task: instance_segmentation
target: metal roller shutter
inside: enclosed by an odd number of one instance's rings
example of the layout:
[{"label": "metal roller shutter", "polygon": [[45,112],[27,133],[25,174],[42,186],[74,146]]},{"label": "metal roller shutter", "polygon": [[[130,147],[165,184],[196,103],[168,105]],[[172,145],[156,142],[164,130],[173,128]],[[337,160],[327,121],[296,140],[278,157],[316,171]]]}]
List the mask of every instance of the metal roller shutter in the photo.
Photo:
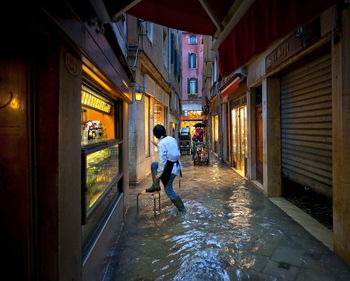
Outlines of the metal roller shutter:
[{"label": "metal roller shutter", "polygon": [[281,121],[282,175],[297,183],[308,186],[317,191],[328,196],[332,194],[332,120],[331,69],[331,55],[327,54],[287,74],[281,80]]}]

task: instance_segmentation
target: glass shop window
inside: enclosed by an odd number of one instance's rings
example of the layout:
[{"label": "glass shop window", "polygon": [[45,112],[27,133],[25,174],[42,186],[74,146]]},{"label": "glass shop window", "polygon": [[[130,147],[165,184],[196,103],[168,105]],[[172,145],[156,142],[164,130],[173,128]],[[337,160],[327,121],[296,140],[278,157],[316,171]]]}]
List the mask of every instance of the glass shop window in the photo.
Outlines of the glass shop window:
[{"label": "glass shop window", "polygon": [[[166,127],[165,120],[165,108],[162,104],[155,100],[154,101],[154,125],[153,127],[157,125],[158,124],[160,124]],[[154,135],[154,142],[158,142],[158,140]],[[157,146],[154,146],[154,151],[158,151]]]},{"label": "glass shop window", "polygon": [[109,100],[102,96],[85,86],[82,87],[81,96],[82,107],[81,112],[81,144],[84,145],[101,142],[102,141],[113,139],[115,138],[115,125],[114,110],[113,101]]},{"label": "glass shop window", "polygon": [[104,91],[92,83],[83,83],[81,91],[81,130],[82,166],[81,170],[82,174],[82,234],[82,244],[84,256],[88,252],[94,240],[97,236],[100,228],[114,203],[123,192],[122,179],[122,151],[123,147],[122,132],[122,101],[113,99]]}]

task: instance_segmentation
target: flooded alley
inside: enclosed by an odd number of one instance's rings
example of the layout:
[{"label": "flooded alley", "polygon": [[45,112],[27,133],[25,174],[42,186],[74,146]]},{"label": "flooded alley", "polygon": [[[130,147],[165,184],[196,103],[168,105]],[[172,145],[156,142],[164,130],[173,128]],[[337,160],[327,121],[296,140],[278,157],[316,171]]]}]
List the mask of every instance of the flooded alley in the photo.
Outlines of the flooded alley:
[{"label": "flooded alley", "polygon": [[189,156],[183,156],[184,168],[180,187],[178,176],[174,183],[174,189],[181,197],[187,209],[185,214],[180,214],[161,189],[161,212],[154,216],[153,209],[153,200],[151,195],[139,196],[139,212],[137,216],[136,203],[137,194],[151,184],[150,176],[136,187],[130,189],[130,208],[121,234],[110,257],[111,261],[104,280],[110,281],[163,280],[292,280],[323,281],[350,280],[350,268],[338,257],[320,242],[313,237],[269,200],[231,169],[212,159],[209,166],[193,166]]}]

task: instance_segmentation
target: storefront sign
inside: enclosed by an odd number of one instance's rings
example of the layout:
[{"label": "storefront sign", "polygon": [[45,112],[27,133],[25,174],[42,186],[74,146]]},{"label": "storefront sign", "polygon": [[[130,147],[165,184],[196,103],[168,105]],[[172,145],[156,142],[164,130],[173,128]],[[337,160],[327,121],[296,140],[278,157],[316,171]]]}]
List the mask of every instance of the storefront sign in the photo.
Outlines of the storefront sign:
[{"label": "storefront sign", "polygon": [[317,19],[309,24],[303,27],[298,28],[296,32],[295,32],[268,55],[266,56],[265,63],[266,73],[272,70],[291,57],[295,55],[301,51],[317,41],[320,37],[320,23],[319,19]]},{"label": "storefront sign", "polygon": [[203,116],[203,115],[202,111],[183,111],[182,121],[183,120],[202,120]]},{"label": "storefront sign", "polygon": [[82,94],[81,99],[82,104],[101,111],[106,113],[110,113],[111,109],[112,106],[101,98],[100,98],[93,94],[89,93],[89,91],[87,87],[84,86],[82,87],[81,96]]}]

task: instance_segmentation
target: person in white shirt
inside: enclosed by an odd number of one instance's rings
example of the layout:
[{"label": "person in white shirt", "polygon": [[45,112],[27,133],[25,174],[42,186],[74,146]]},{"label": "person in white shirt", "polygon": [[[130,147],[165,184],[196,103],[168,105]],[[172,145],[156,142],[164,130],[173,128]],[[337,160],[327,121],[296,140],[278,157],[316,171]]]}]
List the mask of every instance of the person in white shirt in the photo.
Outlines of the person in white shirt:
[{"label": "person in white shirt", "polygon": [[159,139],[158,144],[157,143],[158,149],[159,161],[151,163],[151,168],[153,183],[151,187],[145,190],[148,192],[152,192],[160,190],[159,180],[161,180],[164,186],[165,191],[170,200],[172,201],[179,211],[183,212],[185,209],[184,205],[180,197],[174,192],[173,187],[173,182],[175,178],[181,171],[182,166],[180,160],[180,156],[181,156],[176,139],[172,137],[166,136],[166,132],[165,127],[159,124],[154,127],[153,132],[154,136]]}]

